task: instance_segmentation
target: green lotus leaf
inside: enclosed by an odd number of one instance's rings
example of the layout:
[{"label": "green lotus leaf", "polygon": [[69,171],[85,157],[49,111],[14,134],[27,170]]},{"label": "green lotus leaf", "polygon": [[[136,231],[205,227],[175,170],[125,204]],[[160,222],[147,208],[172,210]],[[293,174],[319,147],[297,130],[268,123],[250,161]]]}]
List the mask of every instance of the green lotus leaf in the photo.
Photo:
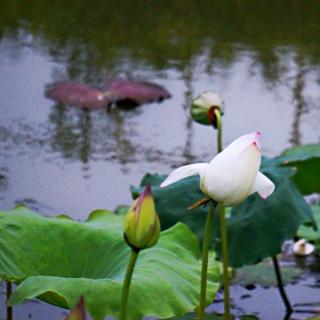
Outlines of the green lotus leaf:
[{"label": "green lotus leaf", "polygon": [[[235,275],[236,276],[232,279],[232,283],[245,287],[249,285],[259,285],[263,287],[270,287],[277,286],[277,282],[273,265],[271,259],[267,259],[255,265],[245,266],[240,268],[236,270]],[[293,265],[282,265],[281,268],[282,280],[284,285],[294,282],[298,277],[302,275],[303,270],[297,268]]]},{"label": "green lotus leaf", "polygon": [[303,194],[310,194],[316,192],[320,192],[320,169],[319,171],[320,163],[320,144],[313,144],[311,145],[306,145],[294,147],[286,150],[284,152],[280,157],[276,158],[276,161],[280,164],[287,166],[295,167],[297,170],[297,172],[293,178],[293,180]]},{"label": "green lotus leaf", "polygon": [[[225,319],[224,314],[212,313],[205,313],[204,318],[206,320],[223,320]],[[181,317],[175,318],[170,320],[192,320],[197,319],[197,315],[194,313],[190,313],[186,314]],[[259,320],[259,318],[253,315],[243,315],[239,317],[239,319],[244,320]],[[231,318],[233,319],[237,318],[235,316],[231,315]]]},{"label": "green lotus leaf", "polygon": [[297,234],[299,238],[304,238],[309,241],[313,241],[316,247],[316,251],[320,251],[320,205],[313,205],[312,208],[317,225],[317,230],[316,230],[309,225],[303,225],[299,227],[298,234]]},{"label": "green lotus leaf", "polygon": [[113,212],[118,215],[125,215],[128,211],[130,207],[126,205],[120,205],[116,207]]},{"label": "green lotus leaf", "polygon": [[[224,320],[224,316],[223,314],[213,313],[205,313],[204,318],[206,320]],[[194,313],[190,313],[183,315],[183,316],[171,319],[172,320],[194,320],[198,318],[197,314],[193,312]]]},{"label": "green lotus leaf", "polygon": [[[20,303],[27,299],[38,297],[50,303],[61,307],[70,308],[75,306],[80,296],[84,296],[87,309],[94,319],[102,319],[106,316],[118,316],[121,289],[129,258],[130,250],[123,240],[122,217],[103,210],[94,211],[85,222],[81,223],[67,219],[47,218],[34,213],[26,208],[20,207],[8,212],[0,212],[0,277],[19,283],[10,300],[11,305]],[[162,233],[157,245],[140,253],[133,276],[128,309],[128,319],[135,320],[147,315],[163,318],[178,316],[191,311],[198,305],[201,267],[199,245],[195,237],[186,225],[179,223]],[[207,303],[211,302],[219,286],[219,267],[212,257],[210,264]]]},{"label": "green lotus leaf", "polygon": [[259,320],[260,318],[255,315],[247,314],[249,315],[243,315],[238,318],[241,320]]},{"label": "green lotus leaf", "polygon": [[[228,229],[229,254],[230,264],[234,267],[257,263],[263,259],[278,254],[284,241],[295,236],[299,226],[305,222],[313,222],[313,216],[309,206],[291,179],[294,173],[294,169],[278,166],[275,160],[263,159],[261,169],[276,185],[274,193],[266,200],[261,199],[257,194],[250,196],[244,203],[232,209],[231,217],[227,219]],[[181,180],[164,188],[158,187],[164,177],[147,174],[143,179],[139,188],[130,188],[134,197],[142,191],[145,184],[151,184],[158,214],[161,221],[162,228],[166,229],[180,221],[187,223],[201,242],[203,237],[203,230],[208,209],[201,207],[190,211],[186,209],[204,196],[199,187],[199,177],[195,176]],[[216,218],[214,222],[216,238],[214,242],[218,253],[220,252],[219,219]]]}]

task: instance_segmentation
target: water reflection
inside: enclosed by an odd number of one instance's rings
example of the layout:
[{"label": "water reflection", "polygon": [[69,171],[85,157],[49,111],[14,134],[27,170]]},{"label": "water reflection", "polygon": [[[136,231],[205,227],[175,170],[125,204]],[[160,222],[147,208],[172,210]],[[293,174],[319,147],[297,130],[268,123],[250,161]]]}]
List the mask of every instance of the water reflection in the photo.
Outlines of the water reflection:
[{"label": "water reflection", "polygon": [[237,60],[242,49],[253,51],[252,59],[261,66],[262,73],[267,80],[273,82],[281,77],[282,70],[279,48],[283,48],[284,54],[292,47],[301,47],[303,55],[314,65],[319,63],[320,50],[315,41],[319,35],[318,23],[320,12],[320,3],[314,0],[307,3],[287,1],[269,1],[267,6],[264,2],[248,1],[192,1],[187,4],[176,1],[158,3],[142,1],[131,2],[125,0],[103,3],[95,0],[88,2],[84,0],[64,2],[60,0],[53,3],[35,1],[31,11],[28,2],[2,0],[0,6],[3,13],[0,25],[0,33],[20,44],[26,42],[25,31],[32,35],[31,46],[40,48],[57,61],[66,63],[69,77],[89,82],[97,82],[104,72],[124,72],[147,66],[160,70],[173,66],[183,71],[188,66],[193,57],[205,54],[209,57],[206,62],[207,72],[218,66],[229,67]]},{"label": "water reflection", "polygon": [[70,158],[79,159],[83,165],[82,167],[85,178],[90,178],[90,160],[92,151],[91,142],[91,114],[86,110],[79,110],[76,121],[75,120],[71,109],[62,105],[55,105],[50,115],[50,120],[53,127],[53,132],[51,144],[52,150],[61,152],[65,158]]},{"label": "water reflection", "polygon": [[189,67],[187,67],[182,74],[182,78],[184,82],[185,86],[184,98],[183,109],[185,110],[186,118],[185,130],[186,134],[186,139],[185,146],[183,151],[183,155],[186,159],[186,163],[190,163],[194,162],[194,156],[192,152],[193,132],[193,121],[191,115],[190,117],[191,111],[191,102],[194,97],[194,94],[192,89],[193,75],[193,65],[191,62]]},{"label": "water reflection", "polygon": [[2,167],[0,167],[0,199],[2,199],[1,192],[6,190],[8,185],[8,177],[7,179],[8,172],[6,168]]},{"label": "water reflection", "polygon": [[[82,123],[74,115],[74,110],[67,107],[63,105],[56,105],[52,110],[49,118],[51,123],[53,126],[53,132],[52,141],[51,145],[53,150],[58,150],[62,153],[64,157],[69,158],[71,157],[76,158],[81,158],[79,149],[81,149],[80,141],[82,134],[79,129],[80,129],[79,122]],[[81,114],[77,114],[81,118]]]},{"label": "water reflection", "polygon": [[294,121],[292,127],[292,135],[290,141],[294,145],[300,145],[301,143],[301,133],[300,126],[302,114],[305,112],[306,106],[307,105],[304,97],[305,81],[306,70],[304,70],[303,66],[299,66],[297,72],[296,76],[294,77],[293,98],[293,102],[295,107],[294,116]]},{"label": "water reflection", "polygon": [[[126,125],[127,112],[114,108],[109,112],[101,110],[96,113],[92,113],[87,110],[79,110],[61,105],[54,105],[50,114],[50,121],[52,125],[52,139],[51,144],[52,148],[55,152],[59,152],[66,158],[79,159],[83,165],[82,168],[86,173],[85,177],[90,178],[90,160],[95,159],[99,156],[108,159],[118,159],[123,166],[124,172],[126,164],[135,158],[135,147],[130,140],[135,134],[131,129],[130,133]],[[102,120],[97,123],[98,116]]]},{"label": "water reflection", "polygon": [[[306,3],[270,1],[267,5],[254,1],[191,1],[186,4],[179,1],[164,2],[124,1],[102,3],[94,0],[89,3],[83,0],[66,2],[59,0],[52,3],[34,2],[31,11],[28,2],[2,0],[0,10],[4,13],[0,21],[0,44],[1,66],[4,76],[0,81],[0,99],[5,116],[0,120],[1,156],[4,161],[11,156],[26,156],[26,167],[30,166],[29,159],[39,155],[38,166],[52,163],[57,171],[71,163],[80,164],[83,179],[92,181],[99,164],[117,168],[123,175],[142,175],[143,169],[168,172],[168,167],[211,158],[214,150],[214,142],[210,130],[193,123],[190,116],[190,99],[202,90],[211,89],[219,91],[226,99],[225,123],[228,129],[224,138],[227,143],[246,130],[256,130],[259,125],[271,139],[264,144],[268,155],[274,155],[290,145],[319,141],[319,136],[308,122],[319,122],[319,84],[313,80],[320,77],[320,50],[313,40],[319,37],[320,2],[313,0]],[[128,112],[114,107],[109,114],[103,110],[91,113],[60,105],[53,105],[42,97],[45,84],[62,78],[80,81],[97,86],[103,79],[121,75],[160,82],[172,92],[173,99],[161,105],[148,105]],[[46,68],[47,75],[40,77]]]}]

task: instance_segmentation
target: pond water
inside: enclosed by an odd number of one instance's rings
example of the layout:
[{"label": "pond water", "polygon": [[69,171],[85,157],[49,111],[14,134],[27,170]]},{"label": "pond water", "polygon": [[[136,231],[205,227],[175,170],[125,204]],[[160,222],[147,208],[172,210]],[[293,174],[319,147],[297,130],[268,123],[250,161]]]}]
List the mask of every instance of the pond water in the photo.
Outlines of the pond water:
[{"label": "pond water", "polygon": [[[263,135],[263,151],[266,156],[273,156],[294,145],[320,142],[320,47],[318,41],[320,34],[320,3],[316,1],[301,2],[287,1],[172,1],[168,2],[130,1],[32,1],[1,0],[0,5],[0,146],[0,208],[7,211],[19,202],[45,214],[67,213],[77,219],[84,219],[92,209],[103,208],[114,209],[118,204],[131,204],[129,185],[137,185],[146,172],[168,173],[172,168],[189,162],[210,160],[216,151],[215,134],[212,129],[192,122],[190,118],[190,99],[204,90],[215,90],[225,99],[225,107],[223,140],[225,145],[244,133],[259,130]],[[45,86],[57,80],[68,79],[99,85],[105,78],[122,77],[147,80],[163,85],[171,92],[172,98],[161,103],[146,104],[130,111],[113,107],[109,113],[104,110],[88,112],[67,106],[59,106],[44,97]]]}]

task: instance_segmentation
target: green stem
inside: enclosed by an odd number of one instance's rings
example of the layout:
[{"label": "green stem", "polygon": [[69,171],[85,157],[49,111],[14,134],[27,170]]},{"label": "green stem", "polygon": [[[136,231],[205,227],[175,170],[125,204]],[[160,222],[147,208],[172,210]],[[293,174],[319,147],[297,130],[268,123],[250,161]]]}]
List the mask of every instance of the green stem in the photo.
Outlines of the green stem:
[{"label": "green stem", "polygon": [[289,300],[286,294],[284,287],[281,273],[281,269],[280,267],[276,256],[273,256],[272,259],[275,272],[278,286],[281,297],[285,305],[287,313],[291,314],[293,310]]},{"label": "green stem", "polygon": [[127,309],[129,290],[132,276],[134,267],[138,256],[139,250],[139,249],[132,248],[131,253],[130,259],[128,265],[125,277],[123,284],[122,291],[120,307],[120,313],[119,320],[126,320],[127,313]]},{"label": "green stem", "polygon": [[205,225],[203,245],[202,260],[201,282],[200,293],[200,299],[198,317],[199,315],[199,320],[204,320],[206,301],[207,278],[208,262],[208,258],[210,246],[212,239],[212,229],[214,213],[216,205],[216,202],[210,200],[210,204]]},{"label": "green stem", "polygon": [[220,208],[220,227],[221,241],[222,249],[223,271],[223,276],[224,298],[224,312],[225,318],[226,320],[230,320],[231,319],[230,314],[230,301],[229,280],[229,273],[228,268],[229,270],[228,251],[227,234],[226,221],[225,214],[225,210],[224,206],[220,204],[219,208]]},{"label": "green stem", "polygon": [[11,306],[8,306],[8,301],[11,295],[12,291],[12,286],[11,282],[7,281],[6,284],[6,298],[7,308],[6,306],[7,312],[7,320],[13,320],[13,310]]},{"label": "green stem", "polygon": [[[225,213],[225,207],[221,204],[219,205],[220,211],[220,225],[221,243],[222,249],[223,271],[223,276],[224,298],[224,312],[226,320],[231,320],[230,313],[230,301],[229,278],[229,270],[228,252],[227,235],[227,231]],[[215,112],[217,124],[218,133],[217,138],[218,153],[222,152],[222,116],[220,110],[216,108]]]},{"label": "green stem", "polygon": [[217,139],[217,146],[218,152],[219,154],[222,150],[222,117],[221,113],[219,109],[215,109],[215,111],[214,111],[216,116],[217,128],[218,132]]}]

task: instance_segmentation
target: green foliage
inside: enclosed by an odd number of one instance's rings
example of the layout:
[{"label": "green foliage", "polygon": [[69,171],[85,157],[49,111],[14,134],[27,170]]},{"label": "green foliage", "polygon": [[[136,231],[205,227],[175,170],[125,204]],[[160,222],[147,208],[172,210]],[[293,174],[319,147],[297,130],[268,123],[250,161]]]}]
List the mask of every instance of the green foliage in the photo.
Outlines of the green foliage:
[{"label": "green foliage", "polygon": [[299,230],[298,231],[298,237],[303,238],[304,238],[309,241],[313,241],[317,250],[320,251],[320,205],[315,205],[313,206],[312,207],[313,212],[317,225],[317,230],[314,230],[311,226],[305,225],[300,226]]},{"label": "green foliage", "polygon": [[293,180],[303,194],[309,194],[315,192],[320,192],[320,144],[315,144],[311,145],[307,145],[299,146],[288,149],[279,157],[275,159],[278,163],[287,166],[295,167],[297,169],[297,173],[294,175]]},{"label": "green foliage", "polygon": [[130,207],[126,205],[119,205],[114,209],[114,213],[120,215],[125,215],[128,211]]},{"label": "green foliage", "polygon": [[[67,219],[48,218],[38,215],[22,206],[9,212],[0,212],[0,277],[20,284],[10,298],[10,304],[22,303],[26,299],[37,297],[55,305],[67,308],[73,307],[82,294],[85,299],[87,309],[95,320],[103,319],[106,315],[118,317],[121,288],[129,257],[130,249],[123,240],[122,217],[107,211],[99,210],[93,212],[85,222],[81,223]],[[197,306],[199,298],[200,275],[199,246],[195,237],[184,224],[178,224],[163,232],[157,245],[140,253],[133,276],[129,299],[128,320],[140,319],[145,315],[153,315],[159,318],[167,318],[180,315],[191,311]],[[219,268],[211,259],[208,287],[208,303],[212,300],[218,288]]]},{"label": "green foliage", "polygon": [[[225,319],[223,314],[213,313],[205,313],[205,315],[204,319],[207,320],[223,320]],[[195,313],[190,313],[186,314],[181,317],[175,318],[171,320],[192,320],[197,319],[197,314]],[[253,315],[243,315],[239,317],[239,319],[244,320],[259,320],[259,318]],[[234,315],[233,317],[232,315],[232,319],[235,319]]]},{"label": "green foliage", "polygon": [[[211,313],[205,313],[205,315],[204,319],[207,320],[222,320],[224,319],[224,315],[223,314]],[[189,313],[180,317],[172,319],[173,320],[193,320],[198,318],[196,313]]]},{"label": "green foliage", "polygon": [[[312,212],[299,191],[291,180],[294,170],[291,168],[281,167],[275,159],[263,159],[261,170],[276,184],[275,192],[266,200],[261,199],[257,194],[252,195],[242,204],[232,209],[228,222],[229,259],[232,267],[240,267],[244,265],[257,263],[263,259],[278,254],[281,250],[281,246],[284,241],[294,237],[301,223],[313,221]],[[146,184],[153,184],[153,195],[155,200],[157,212],[160,218],[162,227],[165,229],[180,221],[187,223],[197,237],[202,241],[207,208],[198,208],[191,211],[186,208],[205,196],[199,189],[199,177],[191,177],[180,181],[165,188],[160,188],[159,184],[165,177],[147,174],[143,179],[139,188],[131,188],[134,197],[138,195]],[[215,243],[217,252],[220,253],[219,220],[215,219]]]},{"label": "green foliage", "polygon": [[[263,287],[268,287],[277,286],[277,283],[274,268],[271,260],[267,259],[255,265],[245,266],[240,268],[236,270],[235,276],[232,281],[235,284],[245,287],[249,285],[259,285]],[[282,265],[281,270],[282,278],[284,285],[288,284],[294,281],[297,277],[301,275],[302,271],[296,268],[292,265]]]}]

